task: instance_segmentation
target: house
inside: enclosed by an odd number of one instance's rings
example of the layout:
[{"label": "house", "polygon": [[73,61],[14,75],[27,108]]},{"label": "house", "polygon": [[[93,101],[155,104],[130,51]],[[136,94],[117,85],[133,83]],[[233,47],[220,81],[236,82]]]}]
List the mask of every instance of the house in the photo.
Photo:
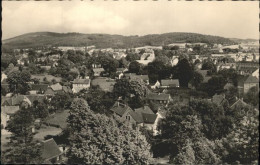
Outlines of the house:
[{"label": "house", "polygon": [[31,90],[29,91],[31,95],[32,94],[41,94],[45,93],[46,89],[47,91],[48,85],[49,84],[30,84]]},{"label": "house", "polygon": [[93,68],[94,76],[96,77],[100,76],[103,71],[104,73],[104,69],[102,68]]},{"label": "house", "polygon": [[132,109],[128,106],[117,101],[115,103],[110,110],[115,114],[113,115],[115,115],[119,116],[121,121],[123,122],[127,120],[129,122],[133,124],[141,123],[141,119],[140,119],[134,114]]},{"label": "house", "polygon": [[149,83],[149,79],[148,75],[136,75],[136,73],[126,73],[125,76],[127,79],[138,81],[142,80],[143,81],[148,85]]},{"label": "house", "polygon": [[168,79],[170,80],[163,79],[165,80],[161,80],[161,84],[160,88],[166,88],[175,87],[179,87],[179,80],[177,79]]},{"label": "house", "polygon": [[250,88],[254,87],[258,88],[256,89],[259,90],[259,80],[255,77],[250,75],[248,76],[243,77],[238,80],[238,89],[240,93],[242,93],[240,92],[246,93],[248,92]]},{"label": "house", "polygon": [[26,102],[30,105],[32,105],[32,103],[28,98],[27,96],[23,95],[16,95],[10,98],[7,98],[2,104],[2,106],[21,106],[19,105],[23,102]]},{"label": "house", "polygon": [[2,72],[1,75],[1,82],[3,82],[3,80],[7,79],[7,75],[6,74]]},{"label": "house", "polygon": [[90,86],[90,80],[89,78],[87,79],[74,79],[74,81],[72,81],[72,87],[73,85],[72,89],[73,93],[77,93],[82,90],[84,89],[88,89]]},{"label": "house", "polygon": [[72,89],[68,86],[62,86],[62,90],[66,93],[72,94],[73,93]]},{"label": "house", "polygon": [[241,106],[245,106],[248,104],[244,102],[242,97],[241,99],[237,99],[235,102],[230,104],[231,105],[230,108],[233,109],[241,108]]},{"label": "house", "polygon": [[7,125],[7,123],[12,115],[14,114],[20,109],[19,106],[1,106],[1,128],[2,128],[4,129]]},{"label": "house", "polygon": [[41,157],[44,161],[45,164],[52,164],[59,163],[59,160],[60,162],[63,154],[63,153],[59,148],[57,144],[56,143],[53,138],[46,140],[41,143],[41,147],[42,151]]},{"label": "house", "polygon": [[45,92],[46,95],[53,95],[60,91],[62,91],[62,85],[61,87],[60,83],[55,83],[57,84],[54,84],[48,87],[46,91]]},{"label": "house", "polygon": [[40,66],[40,68],[46,70],[46,71],[50,70],[52,66]]},{"label": "house", "polygon": [[158,79],[154,85],[151,85],[152,90],[153,89],[156,89],[160,87],[160,81],[159,83]]},{"label": "house", "polygon": [[112,92],[115,84],[117,82],[113,79],[109,79],[104,77],[100,77],[93,79],[91,82],[91,86],[99,86],[101,89],[102,90],[106,92]]},{"label": "house", "polygon": [[159,121],[158,117],[161,117],[156,114],[147,106],[142,107],[138,108],[133,111],[130,107],[124,104],[117,102],[112,106],[111,110],[114,114],[115,115],[119,116],[121,121],[132,125],[143,126],[145,129],[150,130],[155,134],[158,132],[155,133],[153,132],[157,130],[157,124],[159,124],[155,121]]},{"label": "house", "polygon": [[259,78],[259,68],[257,68],[251,75],[257,78],[258,80]]},{"label": "house", "polygon": [[128,71],[128,69],[126,68],[117,68],[116,71],[116,73],[123,73]]},{"label": "house", "polygon": [[161,93],[149,93],[147,96],[147,101],[150,102],[154,101],[160,104],[167,105],[171,100],[172,102],[172,99],[170,95],[169,94]]}]

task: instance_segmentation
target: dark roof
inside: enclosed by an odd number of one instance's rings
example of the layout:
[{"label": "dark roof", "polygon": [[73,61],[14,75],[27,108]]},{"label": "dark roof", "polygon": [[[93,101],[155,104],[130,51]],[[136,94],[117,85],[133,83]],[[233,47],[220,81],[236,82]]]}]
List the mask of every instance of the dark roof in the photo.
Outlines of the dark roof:
[{"label": "dark roof", "polygon": [[168,94],[160,93],[156,94],[158,93],[151,93],[147,95],[147,99],[152,100],[163,100],[167,101],[169,99],[170,95]]},{"label": "dark roof", "polygon": [[179,86],[179,80],[177,79],[170,79],[168,80],[161,80],[161,85],[164,86]]},{"label": "dark roof", "polygon": [[259,83],[259,80],[255,77],[251,75],[249,75],[246,79],[244,83]]},{"label": "dark roof", "polygon": [[154,114],[154,113],[150,108],[149,106],[145,106],[143,107],[142,107],[135,109],[135,112],[140,113]]},{"label": "dark roof", "polygon": [[111,109],[110,110],[114,112],[120,116],[122,116],[128,111],[133,111],[130,107],[124,104],[117,102],[115,102],[115,103]]},{"label": "dark roof", "polygon": [[42,90],[46,91],[48,87],[48,84],[31,84],[31,90]]},{"label": "dark roof", "polygon": [[129,113],[132,117],[137,123],[143,123],[143,119],[142,115],[133,111],[129,111]]},{"label": "dark roof", "polygon": [[61,129],[65,129],[67,126],[67,119],[69,115],[69,110],[63,110],[65,111],[55,113],[55,115],[51,116],[47,119],[46,120],[47,123],[52,124],[59,125]]},{"label": "dark roof", "polygon": [[51,139],[49,139],[45,141],[42,142],[42,158],[45,160],[49,160],[53,158],[57,157],[62,154],[62,153],[59,148],[57,144],[56,143],[52,137]]},{"label": "dark roof", "polygon": [[87,79],[73,79],[75,80],[71,82],[74,84],[89,84],[89,81],[91,80]]},{"label": "dark roof", "polygon": [[157,117],[157,115],[155,114],[150,114],[142,113],[143,118],[143,122],[149,124],[153,124],[155,121]]}]

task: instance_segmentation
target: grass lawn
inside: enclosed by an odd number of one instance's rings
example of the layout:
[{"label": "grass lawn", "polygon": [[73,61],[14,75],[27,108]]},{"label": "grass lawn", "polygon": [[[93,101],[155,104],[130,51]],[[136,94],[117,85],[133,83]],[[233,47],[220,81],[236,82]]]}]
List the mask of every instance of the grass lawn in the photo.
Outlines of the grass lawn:
[{"label": "grass lawn", "polygon": [[47,135],[56,135],[62,132],[62,130],[63,129],[54,127],[46,126],[45,125],[43,126],[38,130],[35,131],[38,132],[38,133],[34,135],[35,140],[39,140],[41,141],[45,139],[43,138]]},{"label": "grass lawn", "polygon": [[61,112],[58,112],[55,114],[49,117],[46,121],[46,123],[48,123],[58,125],[63,129],[67,127],[67,119],[69,115],[69,110],[65,110]]}]

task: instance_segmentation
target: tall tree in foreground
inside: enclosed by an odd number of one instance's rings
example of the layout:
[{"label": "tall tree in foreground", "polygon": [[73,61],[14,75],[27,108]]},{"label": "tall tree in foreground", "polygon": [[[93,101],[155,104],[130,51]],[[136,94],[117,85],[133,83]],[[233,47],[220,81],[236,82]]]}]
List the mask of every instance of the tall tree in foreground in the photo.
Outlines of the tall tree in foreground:
[{"label": "tall tree in foreground", "polygon": [[104,115],[95,114],[90,110],[86,101],[82,99],[75,99],[71,106],[70,116],[68,117],[69,129],[71,130],[69,139],[70,143],[70,147],[68,151],[68,163],[71,164],[148,164],[151,156],[149,151],[150,147],[145,138],[141,133],[121,124],[115,120],[108,117]]},{"label": "tall tree in foreground", "polygon": [[22,106],[21,110],[17,111],[14,115],[9,121],[7,126],[6,129],[12,133],[8,147],[8,148],[4,153],[3,151],[4,161],[6,161],[1,163],[14,164],[34,164],[41,163],[41,149],[39,143],[38,145],[36,141],[33,141],[33,138],[32,127],[34,119],[31,111],[29,107],[27,106]]},{"label": "tall tree in foreground", "polygon": [[188,87],[188,84],[191,79],[192,79],[193,75],[192,67],[191,66],[189,62],[186,58],[184,58],[178,62],[177,66],[178,70],[178,75],[181,88],[182,87]]}]

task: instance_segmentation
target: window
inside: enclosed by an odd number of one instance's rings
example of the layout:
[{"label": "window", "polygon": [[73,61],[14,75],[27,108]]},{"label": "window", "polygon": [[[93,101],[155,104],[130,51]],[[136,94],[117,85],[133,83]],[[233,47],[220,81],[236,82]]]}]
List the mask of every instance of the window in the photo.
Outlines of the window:
[{"label": "window", "polygon": [[126,120],[130,120],[130,116],[126,116]]}]

